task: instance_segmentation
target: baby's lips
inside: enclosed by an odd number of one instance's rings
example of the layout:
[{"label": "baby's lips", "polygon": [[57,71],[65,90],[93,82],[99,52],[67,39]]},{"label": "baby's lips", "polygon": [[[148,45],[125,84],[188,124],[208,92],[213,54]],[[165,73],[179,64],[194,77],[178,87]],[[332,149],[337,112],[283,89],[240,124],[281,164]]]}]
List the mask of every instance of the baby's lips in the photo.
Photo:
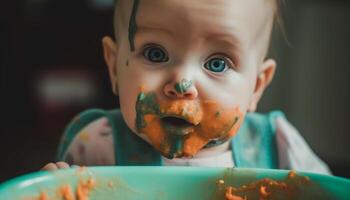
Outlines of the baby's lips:
[{"label": "baby's lips", "polygon": [[186,118],[187,121],[196,126],[197,125],[202,121],[202,112],[200,111],[201,112],[194,115],[191,115]]},{"label": "baby's lips", "polygon": [[160,110],[162,115],[169,116],[177,117],[178,118],[183,119],[194,125],[198,125],[201,121],[203,116],[203,113],[201,108],[198,102],[186,100],[178,100],[171,102],[161,105],[161,109]]}]

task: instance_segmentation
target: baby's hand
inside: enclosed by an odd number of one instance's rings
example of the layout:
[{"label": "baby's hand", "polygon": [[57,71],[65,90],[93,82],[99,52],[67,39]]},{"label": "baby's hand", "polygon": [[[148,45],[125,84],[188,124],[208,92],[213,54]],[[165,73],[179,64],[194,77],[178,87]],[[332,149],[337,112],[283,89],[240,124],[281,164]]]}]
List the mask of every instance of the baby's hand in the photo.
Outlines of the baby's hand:
[{"label": "baby's hand", "polygon": [[50,163],[46,164],[43,168],[40,169],[42,170],[51,171],[61,169],[66,169],[71,167],[65,162],[57,162],[55,163]]}]

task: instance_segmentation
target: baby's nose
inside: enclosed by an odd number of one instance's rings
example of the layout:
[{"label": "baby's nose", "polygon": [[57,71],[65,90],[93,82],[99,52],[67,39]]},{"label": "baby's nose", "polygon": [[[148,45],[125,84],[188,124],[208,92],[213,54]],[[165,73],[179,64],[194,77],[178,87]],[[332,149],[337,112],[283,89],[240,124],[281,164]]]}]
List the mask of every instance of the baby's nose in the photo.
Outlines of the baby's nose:
[{"label": "baby's nose", "polygon": [[194,99],[198,96],[198,92],[196,88],[194,86],[192,80],[182,79],[182,80],[177,82],[173,82],[169,83],[164,86],[164,92],[167,97],[174,99],[179,98]]}]

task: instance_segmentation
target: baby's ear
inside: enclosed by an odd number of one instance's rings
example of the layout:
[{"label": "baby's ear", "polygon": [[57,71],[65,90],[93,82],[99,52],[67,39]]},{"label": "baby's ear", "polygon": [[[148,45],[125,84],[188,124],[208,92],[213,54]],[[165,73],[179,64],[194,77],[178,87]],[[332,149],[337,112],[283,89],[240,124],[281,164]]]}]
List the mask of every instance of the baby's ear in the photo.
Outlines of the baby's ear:
[{"label": "baby's ear", "polygon": [[276,64],[275,60],[271,59],[267,59],[267,60],[263,62],[263,64],[259,67],[259,71],[257,77],[257,79],[254,92],[249,106],[248,109],[249,112],[253,112],[256,110],[257,106],[257,105],[265,90],[272,80],[273,79],[276,68]]},{"label": "baby's ear", "polygon": [[105,36],[104,38],[103,36],[102,42],[104,55],[104,59],[108,67],[108,68],[110,79],[112,86],[113,93],[116,95],[118,94],[118,90],[117,83],[118,83],[117,78],[117,46],[116,44],[111,37],[107,36]]}]

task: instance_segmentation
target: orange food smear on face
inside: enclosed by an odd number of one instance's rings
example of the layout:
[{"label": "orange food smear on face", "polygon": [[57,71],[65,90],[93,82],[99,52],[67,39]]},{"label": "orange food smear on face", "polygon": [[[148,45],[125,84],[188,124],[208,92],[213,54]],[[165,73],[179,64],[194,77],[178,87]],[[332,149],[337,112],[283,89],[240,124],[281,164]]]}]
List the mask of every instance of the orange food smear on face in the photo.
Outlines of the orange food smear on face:
[{"label": "orange food smear on face", "polygon": [[161,102],[159,104],[163,115],[174,116],[181,116],[187,120],[194,124],[199,124],[202,119],[203,115],[202,110],[199,103],[195,101],[184,100],[180,99],[180,100]]},{"label": "orange food smear on face", "polygon": [[139,86],[140,92],[144,92],[146,90],[146,86],[142,84],[142,85]]},{"label": "orange food smear on face", "polygon": [[183,138],[182,156],[194,156],[199,151],[208,143],[213,139],[224,139],[226,140],[235,135],[238,130],[243,119],[243,115],[237,107],[229,109],[221,106],[216,101],[206,101],[199,103],[198,101],[182,99],[158,102],[153,102],[158,104],[160,113],[144,114],[143,118],[145,125],[140,131],[148,136],[148,138],[153,146],[164,155],[168,155],[170,153],[171,145],[173,145],[174,141],[169,141],[169,136],[163,126],[161,116],[175,116],[186,120],[193,125],[192,131]]},{"label": "orange food smear on face", "polygon": [[234,136],[238,130],[242,121],[243,115],[238,108],[229,109],[225,109],[219,106],[218,102],[210,101],[206,101],[200,106],[203,111],[203,116],[201,120],[200,125],[196,127],[194,133],[190,135],[188,139],[184,142],[184,156],[193,156],[205,146],[210,140],[220,138],[225,138],[227,139]]},{"label": "orange food smear on face", "polygon": [[[203,117],[199,131],[200,131],[202,137],[206,139],[211,139],[221,137],[228,133],[233,127],[237,127],[237,124],[233,124],[235,123],[235,118],[241,118],[242,114],[240,113],[238,108],[228,109],[221,108],[218,104],[219,103],[211,102],[204,102],[202,106],[204,114]],[[216,113],[219,112],[219,114]]]},{"label": "orange food smear on face", "polygon": [[157,116],[153,114],[146,114],[145,116],[144,114],[144,119],[146,123],[147,124],[153,123],[151,122],[157,118]]},{"label": "orange food smear on face", "polygon": [[142,129],[143,131],[148,137],[154,146],[160,151],[164,151],[168,152],[169,151],[169,147],[165,145],[163,145],[165,140],[165,132],[162,126],[161,127],[161,122],[160,118],[156,115],[152,114],[146,114],[148,115],[144,115],[144,119],[147,125],[145,126],[148,128]]},{"label": "orange food smear on face", "polygon": [[183,148],[184,154],[184,156],[189,157],[195,155],[202,147],[206,145],[208,141],[199,136],[197,132],[195,132],[191,134],[190,135],[186,141],[185,140],[184,146],[184,150]]}]

